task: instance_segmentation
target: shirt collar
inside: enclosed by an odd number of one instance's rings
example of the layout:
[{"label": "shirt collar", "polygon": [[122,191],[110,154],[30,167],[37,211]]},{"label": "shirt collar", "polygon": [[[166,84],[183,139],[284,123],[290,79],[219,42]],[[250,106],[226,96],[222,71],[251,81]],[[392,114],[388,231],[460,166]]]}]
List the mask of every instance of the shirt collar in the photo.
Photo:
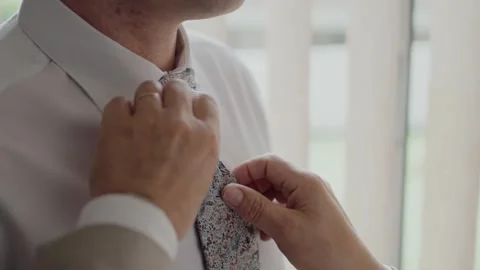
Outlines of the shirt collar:
[{"label": "shirt collar", "polygon": [[[101,33],[86,22],[58,0],[24,0],[19,15],[19,25],[28,36],[36,43],[38,47],[84,89],[100,110],[115,96],[133,97],[134,92],[141,83],[147,80],[158,80],[166,73],[147,60],[137,55]],[[179,33],[179,46],[180,52],[176,72],[191,67],[189,40],[184,29],[180,26]]]}]

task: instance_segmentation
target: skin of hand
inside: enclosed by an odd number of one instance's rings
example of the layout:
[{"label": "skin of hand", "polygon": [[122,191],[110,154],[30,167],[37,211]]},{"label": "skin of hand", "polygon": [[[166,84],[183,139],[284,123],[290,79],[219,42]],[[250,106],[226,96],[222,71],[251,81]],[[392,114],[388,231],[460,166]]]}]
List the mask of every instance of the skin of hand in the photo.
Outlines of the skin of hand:
[{"label": "skin of hand", "polygon": [[169,218],[180,239],[184,237],[188,229],[194,223],[197,212],[211,185],[218,160],[219,150],[219,122],[217,105],[209,95],[193,92],[185,82],[175,80],[168,83],[163,87],[157,82],[145,82],[137,89],[134,104],[120,97],[114,99],[105,107],[101,127],[101,133],[90,181],[91,194],[94,198],[106,194],[129,194],[138,196],[149,201],[163,210]]},{"label": "skin of hand", "polygon": [[284,254],[297,269],[304,270],[379,270],[384,269],[368,250],[359,238],[345,213],[333,193],[329,185],[318,176],[298,169],[275,156],[266,156],[248,161],[233,171],[238,180],[239,184],[230,184],[223,190],[222,195],[224,201],[244,218],[261,230],[263,240],[273,239]]}]

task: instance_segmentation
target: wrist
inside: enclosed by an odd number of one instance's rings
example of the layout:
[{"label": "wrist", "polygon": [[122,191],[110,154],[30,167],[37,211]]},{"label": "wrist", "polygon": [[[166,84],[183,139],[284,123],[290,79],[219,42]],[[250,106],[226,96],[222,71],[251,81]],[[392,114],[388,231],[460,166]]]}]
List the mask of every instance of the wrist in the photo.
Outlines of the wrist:
[{"label": "wrist", "polygon": [[339,244],[339,248],[336,254],[338,254],[335,259],[340,263],[338,269],[347,270],[391,270],[380,263],[373,255],[368,248],[351,227],[350,227],[342,233],[344,239],[337,239]]},{"label": "wrist", "polygon": [[354,256],[354,260],[352,260],[352,265],[347,269],[352,270],[385,270],[385,267],[376,260],[376,259],[368,250],[362,243],[361,245],[360,249]]}]

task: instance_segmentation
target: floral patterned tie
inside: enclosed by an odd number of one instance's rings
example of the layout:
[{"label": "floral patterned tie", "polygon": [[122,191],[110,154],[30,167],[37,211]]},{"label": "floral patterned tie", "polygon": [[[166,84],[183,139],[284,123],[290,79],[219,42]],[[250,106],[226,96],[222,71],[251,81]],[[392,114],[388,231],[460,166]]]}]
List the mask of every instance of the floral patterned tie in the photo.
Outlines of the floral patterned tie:
[{"label": "floral patterned tie", "polygon": [[[253,226],[244,221],[239,215],[228,207],[223,201],[221,197],[221,192],[226,185],[236,182],[236,180],[232,173],[226,168],[222,162],[219,162],[214,177],[213,183],[205,199],[197,216],[196,225],[196,229],[200,244],[203,253],[204,265],[206,270],[260,270],[259,255],[259,251],[256,231]],[[169,73],[160,79],[160,83],[164,84],[170,80],[175,79],[181,79],[185,81],[194,89],[196,89],[196,85],[194,73],[192,69],[188,68],[181,72],[175,72]]]}]

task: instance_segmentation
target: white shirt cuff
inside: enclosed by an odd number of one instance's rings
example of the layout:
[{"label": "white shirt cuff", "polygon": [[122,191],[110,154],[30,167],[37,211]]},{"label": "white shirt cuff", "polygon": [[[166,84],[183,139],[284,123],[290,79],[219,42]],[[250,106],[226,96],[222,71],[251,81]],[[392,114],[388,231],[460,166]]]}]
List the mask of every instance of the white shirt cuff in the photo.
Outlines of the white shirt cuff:
[{"label": "white shirt cuff", "polygon": [[174,260],[176,256],[178,248],[178,238],[173,226],[164,211],[145,200],[132,195],[105,195],[97,198],[86,204],[81,213],[77,224],[78,228],[95,225],[116,225],[142,234],[148,237],[165,250],[169,257]]}]

